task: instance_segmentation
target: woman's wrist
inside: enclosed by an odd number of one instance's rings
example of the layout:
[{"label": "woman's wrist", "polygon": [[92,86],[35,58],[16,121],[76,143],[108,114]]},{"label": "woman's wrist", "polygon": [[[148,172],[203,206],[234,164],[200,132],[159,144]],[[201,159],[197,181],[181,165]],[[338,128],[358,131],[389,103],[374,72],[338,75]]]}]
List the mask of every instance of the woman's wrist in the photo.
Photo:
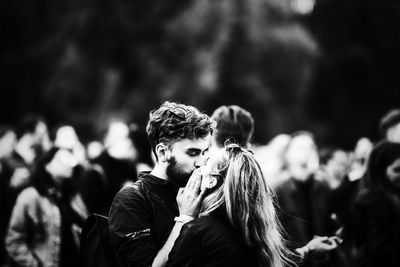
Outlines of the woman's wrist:
[{"label": "woman's wrist", "polygon": [[179,216],[174,218],[174,221],[177,222],[185,224],[186,223],[190,221],[194,220],[194,217],[193,217],[189,215],[182,214],[180,215]]}]

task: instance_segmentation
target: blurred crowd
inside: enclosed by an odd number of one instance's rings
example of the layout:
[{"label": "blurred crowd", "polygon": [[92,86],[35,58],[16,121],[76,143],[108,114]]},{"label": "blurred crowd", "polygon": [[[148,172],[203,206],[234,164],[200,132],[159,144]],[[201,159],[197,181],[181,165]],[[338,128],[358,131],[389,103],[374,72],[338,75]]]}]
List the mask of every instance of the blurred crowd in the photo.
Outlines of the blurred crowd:
[{"label": "blurred crowd", "polygon": [[[65,124],[50,130],[45,119],[37,116],[26,116],[19,125],[0,125],[0,248],[0,266],[36,266],[36,257],[47,258],[50,266],[79,266],[79,234],[85,220],[91,212],[107,216],[114,197],[121,188],[136,181],[138,173],[152,170],[155,161],[143,130],[136,125],[121,121],[111,122],[101,139],[83,144],[73,126]],[[378,126],[382,132],[382,140],[373,142],[365,137],[360,138],[350,152],[337,147],[319,147],[312,133],[305,131],[277,135],[266,145],[252,145],[251,148],[269,182],[275,190],[280,220],[286,232],[286,238],[293,249],[304,246],[316,236],[338,236],[343,241],[334,251],[319,256],[317,263],[313,262],[308,266],[379,266],[374,263],[388,262],[390,266],[399,266],[400,236],[400,110],[392,110],[385,115]]]}]

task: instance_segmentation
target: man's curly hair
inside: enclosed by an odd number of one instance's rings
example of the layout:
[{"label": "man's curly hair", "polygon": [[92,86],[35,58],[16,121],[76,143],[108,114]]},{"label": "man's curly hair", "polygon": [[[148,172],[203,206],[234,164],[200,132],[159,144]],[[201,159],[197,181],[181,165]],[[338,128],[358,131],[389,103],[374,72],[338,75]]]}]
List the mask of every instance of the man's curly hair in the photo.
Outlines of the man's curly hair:
[{"label": "man's curly hair", "polygon": [[157,109],[150,112],[149,119],[146,130],[154,155],[157,157],[155,150],[156,145],[160,143],[164,143],[170,146],[175,142],[184,139],[194,139],[203,138],[209,134],[212,134],[215,130],[216,126],[216,122],[207,115],[201,112],[195,107],[177,103],[166,101]]}]

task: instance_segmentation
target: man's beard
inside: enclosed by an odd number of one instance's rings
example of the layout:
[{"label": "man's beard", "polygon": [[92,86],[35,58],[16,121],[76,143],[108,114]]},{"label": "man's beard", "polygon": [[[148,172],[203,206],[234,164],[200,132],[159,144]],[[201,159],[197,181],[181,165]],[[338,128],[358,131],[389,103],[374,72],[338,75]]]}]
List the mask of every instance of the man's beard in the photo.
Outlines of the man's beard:
[{"label": "man's beard", "polygon": [[166,174],[167,174],[169,180],[178,187],[185,187],[188,180],[192,173],[193,172],[188,173],[184,172],[177,164],[175,157],[172,156],[168,161],[168,165],[166,170]]}]

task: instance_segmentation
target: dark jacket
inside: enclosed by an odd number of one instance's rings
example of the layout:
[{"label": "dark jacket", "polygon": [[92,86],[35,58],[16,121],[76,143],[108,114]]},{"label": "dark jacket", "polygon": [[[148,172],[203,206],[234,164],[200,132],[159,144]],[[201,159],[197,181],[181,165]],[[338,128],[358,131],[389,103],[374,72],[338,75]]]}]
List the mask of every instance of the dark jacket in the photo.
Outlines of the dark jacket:
[{"label": "dark jacket", "polygon": [[121,266],[133,266],[137,267],[144,266],[150,266],[158,252],[166,241],[175,223],[173,217],[178,216],[179,212],[176,201],[177,189],[173,184],[165,180],[158,178],[147,173],[141,173],[138,179],[133,186],[126,187],[117,193],[110,210],[109,219],[110,241],[111,245],[115,248],[118,260],[120,261]]},{"label": "dark jacket", "polygon": [[81,186],[81,194],[86,205],[91,213],[96,213],[107,216],[112,202],[117,192],[121,189],[125,182],[134,182],[137,176],[135,164],[127,160],[116,159],[110,156],[107,152],[103,152],[99,157],[94,160],[92,165],[84,171],[84,175]]},{"label": "dark jacket", "polygon": [[289,244],[292,249],[304,246],[316,235],[331,235],[333,230],[332,226],[330,224],[330,208],[328,207],[330,190],[327,184],[324,182],[311,177],[305,184],[297,181],[293,178],[289,179],[277,186],[276,190],[279,204],[281,211],[279,215],[284,228],[289,233]]},{"label": "dark jacket", "polygon": [[[40,195],[34,187],[27,187],[19,196],[13,210],[6,238],[6,247],[11,258],[20,266],[32,266],[55,267],[60,266],[60,256],[62,244],[62,219],[60,209],[50,198]],[[81,217],[82,221],[87,217],[87,210],[78,194],[70,201],[71,208]],[[74,242],[78,245],[79,241],[80,225],[73,224],[68,230],[72,232]]]},{"label": "dark jacket", "polygon": [[241,232],[237,229],[235,229],[221,216],[205,216],[185,224],[182,229],[180,235],[176,241],[170,255],[166,267],[209,267],[213,266],[217,267],[230,266],[256,266],[256,250],[247,246],[242,238]]},{"label": "dark jacket", "polygon": [[355,266],[382,266],[391,267],[400,266],[400,205],[391,199],[388,193],[380,189],[362,191],[356,200],[353,213],[355,234],[355,238],[357,249],[357,256],[353,264]]}]

